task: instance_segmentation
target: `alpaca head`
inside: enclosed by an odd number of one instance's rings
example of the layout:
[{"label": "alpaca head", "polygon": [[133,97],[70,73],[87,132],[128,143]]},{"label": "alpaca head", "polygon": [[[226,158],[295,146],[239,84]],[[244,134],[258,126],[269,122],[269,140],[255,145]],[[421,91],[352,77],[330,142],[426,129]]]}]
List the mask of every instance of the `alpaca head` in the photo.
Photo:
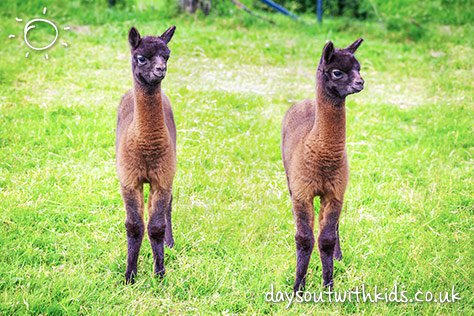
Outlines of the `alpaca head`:
[{"label": "alpaca head", "polygon": [[129,37],[128,37],[131,48],[131,59],[133,76],[135,81],[144,86],[149,87],[155,87],[159,85],[166,75],[167,67],[167,61],[170,55],[170,51],[167,46],[167,45],[173,36],[175,30],[175,26],[172,26],[161,35],[157,37],[151,36],[146,36],[142,38],[136,28],[132,27],[129,32]]},{"label": "alpaca head", "polygon": [[317,76],[318,80],[318,85],[320,85],[324,93],[330,97],[336,99],[343,99],[348,95],[362,91],[364,86],[364,81],[359,72],[360,70],[360,65],[354,55],[355,52],[362,42],[362,37],[346,48],[342,49],[336,49],[331,41],[330,41],[325,45],[318,68],[318,72]]}]

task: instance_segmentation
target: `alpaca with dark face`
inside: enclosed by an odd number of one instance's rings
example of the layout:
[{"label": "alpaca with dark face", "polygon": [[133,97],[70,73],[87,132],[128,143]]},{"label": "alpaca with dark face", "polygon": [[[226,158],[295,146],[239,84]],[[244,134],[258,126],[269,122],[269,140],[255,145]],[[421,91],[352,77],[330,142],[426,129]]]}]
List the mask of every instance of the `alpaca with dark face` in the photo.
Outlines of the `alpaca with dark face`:
[{"label": "alpaca with dark face", "polygon": [[150,183],[150,192],[148,202],[148,210],[149,216],[147,230],[153,253],[155,274],[163,276],[165,271],[164,262],[164,244],[172,248],[174,242],[172,232],[171,210],[172,200],[172,185],[176,167],[176,129],[169,99],[161,92],[161,84],[166,75],[167,63],[170,53],[168,45],[175,31],[174,25],[158,37],[148,36],[142,37],[133,26],[129,33],[129,42],[131,49],[131,60],[134,83],[134,88],[123,97],[118,110],[116,137],[116,165],[126,212],[126,219],[125,223],[128,245],[128,253],[126,273],[126,282],[133,282],[137,271],[137,264],[138,256],[145,230],[144,217],[144,206],[143,187],[145,183]]},{"label": "alpaca with dark face", "polygon": [[294,292],[304,288],[308,266],[315,242],[314,233],[314,213],[313,202],[315,195],[320,197],[318,246],[322,265],[324,286],[333,286],[333,258],[340,260],[342,256],[339,238],[338,225],[343,203],[343,199],[349,175],[345,143],[345,99],[348,95],[359,92],[363,89],[364,81],[360,75],[360,65],[353,55],[363,40],[359,39],[345,49],[335,49],[331,41],[325,45],[317,71],[317,83],[316,100],[306,100],[291,107],[284,117],[282,129],[282,156],[292,203],[292,208],[296,229],[295,235],[297,258],[296,277],[294,285]]}]

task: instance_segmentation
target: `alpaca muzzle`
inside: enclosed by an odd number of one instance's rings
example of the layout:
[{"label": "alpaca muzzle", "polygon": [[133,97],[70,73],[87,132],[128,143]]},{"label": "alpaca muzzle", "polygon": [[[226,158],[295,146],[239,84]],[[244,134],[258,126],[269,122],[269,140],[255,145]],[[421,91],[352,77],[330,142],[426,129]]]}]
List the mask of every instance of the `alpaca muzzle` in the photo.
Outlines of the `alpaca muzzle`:
[{"label": "alpaca muzzle", "polygon": [[353,83],[352,87],[355,93],[362,91],[364,88],[364,83],[365,83],[363,79],[361,78],[354,82],[354,85]]}]

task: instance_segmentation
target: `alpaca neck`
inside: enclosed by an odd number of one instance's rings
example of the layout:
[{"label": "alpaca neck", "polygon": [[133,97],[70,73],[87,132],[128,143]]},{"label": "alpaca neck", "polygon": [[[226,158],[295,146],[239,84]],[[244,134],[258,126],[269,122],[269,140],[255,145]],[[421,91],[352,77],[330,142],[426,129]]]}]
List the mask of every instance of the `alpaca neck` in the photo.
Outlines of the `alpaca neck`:
[{"label": "alpaca neck", "polygon": [[135,130],[139,139],[149,144],[153,144],[157,145],[167,143],[169,139],[169,135],[165,123],[162,99],[161,84],[151,91],[141,86],[135,82],[134,85],[134,124]]},{"label": "alpaca neck", "polygon": [[344,153],[345,147],[346,129],[345,106],[345,99],[336,99],[328,95],[323,89],[321,84],[318,84],[315,117],[315,121],[311,131],[309,140],[316,148],[323,149],[329,149],[331,153],[338,154]]}]

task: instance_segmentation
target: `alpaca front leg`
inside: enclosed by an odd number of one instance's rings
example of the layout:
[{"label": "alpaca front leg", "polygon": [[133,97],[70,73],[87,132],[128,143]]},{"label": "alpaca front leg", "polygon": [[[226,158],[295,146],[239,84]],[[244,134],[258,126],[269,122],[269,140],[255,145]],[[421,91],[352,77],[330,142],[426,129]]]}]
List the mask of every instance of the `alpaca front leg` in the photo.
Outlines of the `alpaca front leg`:
[{"label": "alpaca front leg", "polygon": [[151,208],[149,211],[148,234],[152,249],[154,261],[154,274],[163,277],[165,273],[164,260],[164,242],[166,227],[166,212],[170,202],[171,194],[166,192],[161,192],[151,191]]},{"label": "alpaca front leg", "polygon": [[128,246],[127,257],[127,265],[125,277],[127,283],[133,283],[137,272],[137,264],[139,252],[144,234],[143,207],[143,192],[139,189],[128,189],[122,187],[122,195],[126,210],[126,219],[125,224],[127,235],[127,242]]},{"label": "alpaca front leg", "polygon": [[174,240],[172,230],[172,203],[173,197],[172,194],[168,205],[166,209],[166,219],[165,238],[165,244],[170,248],[172,248],[174,244]]},{"label": "alpaca front leg", "polygon": [[337,226],[341,210],[342,210],[342,202],[334,198],[328,200],[322,196],[321,201],[321,205],[319,217],[319,228],[318,245],[322,264],[323,280],[323,286],[328,287],[333,287],[333,266],[334,268],[333,258],[337,241]]},{"label": "alpaca front leg", "polygon": [[305,289],[306,277],[307,271],[314,245],[314,235],[313,231],[314,227],[314,213],[313,204],[310,202],[297,201],[293,200],[293,212],[295,220],[296,230],[295,240],[296,244],[297,259],[296,276],[294,286],[294,292]]}]

